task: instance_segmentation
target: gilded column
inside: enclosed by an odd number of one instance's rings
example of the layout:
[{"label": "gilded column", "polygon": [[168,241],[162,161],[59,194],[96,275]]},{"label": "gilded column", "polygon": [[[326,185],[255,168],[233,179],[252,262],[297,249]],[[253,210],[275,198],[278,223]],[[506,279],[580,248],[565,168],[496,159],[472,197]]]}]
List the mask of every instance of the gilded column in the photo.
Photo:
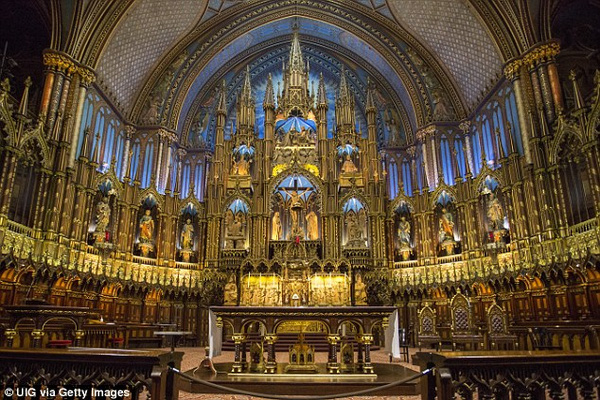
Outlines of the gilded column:
[{"label": "gilded column", "polygon": [[519,122],[519,127],[522,134],[524,153],[527,164],[532,162],[531,152],[529,142],[531,135],[531,127],[527,118],[528,112],[526,96],[521,81],[521,72],[523,65],[523,61],[519,58],[508,63],[504,68],[504,73],[506,77],[512,84],[516,99]]}]

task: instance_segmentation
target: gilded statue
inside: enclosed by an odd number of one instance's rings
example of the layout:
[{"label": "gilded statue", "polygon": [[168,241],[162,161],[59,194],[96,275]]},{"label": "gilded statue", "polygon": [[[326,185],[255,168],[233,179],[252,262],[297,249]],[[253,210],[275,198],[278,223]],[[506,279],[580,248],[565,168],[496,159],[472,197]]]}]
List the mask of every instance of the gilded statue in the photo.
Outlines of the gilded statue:
[{"label": "gilded statue", "polygon": [[495,193],[491,192],[488,202],[487,215],[489,219],[492,230],[498,230],[503,229],[504,219],[504,212],[499,200],[494,194]]},{"label": "gilded statue", "polygon": [[234,215],[232,210],[228,209],[225,214],[225,236],[227,237],[231,237],[232,235],[232,228],[235,221],[234,220]]},{"label": "gilded statue", "polygon": [[104,233],[107,229],[110,222],[110,218],[111,210],[109,205],[109,201],[107,197],[104,197],[97,205],[97,215],[98,221],[95,232],[100,233]]},{"label": "gilded statue", "polygon": [[319,236],[318,225],[318,218],[315,212],[314,211],[310,211],[306,217],[305,217],[307,222],[308,238],[310,240],[318,240]]},{"label": "gilded statue", "polygon": [[244,213],[238,212],[235,216],[235,218],[233,222],[230,227],[230,235],[233,237],[243,237],[244,235],[244,230],[245,218],[243,214]]},{"label": "gilded statue", "polygon": [[281,240],[282,238],[282,225],[281,221],[280,214],[277,210],[273,215],[272,224],[272,235],[271,239],[274,240]]},{"label": "gilded statue", "polygon": [[231,175],[245,176],[249,175],[249,170],[250,164],[244,157],[240,157],[240,158],[237,162],[234,158],[233,163],[231,170]]},{"label": "gilded statue", "polygon": [[454,241],[454,218],[451,212],[444,208],[443,207],[439,222],[439,242],[442,243],[446,241]]},{"label": "gilded statue", "polygon": [[225,284],[224,296],[224,300],[225,304],[235,305],[237,301],[237,287],[234,275],[230,276],[228,281],[226,285]]},{"label": "gilded statue", "polygon": [[363,282],[362,275],[358,274],[356,275],[355,288],[355,304],[358,305],[363,305],[367,303],[366,300],[367,300],[366,287],[365,283]]},{"label": "gilded statue", "polygon": [[194,228],[192,224],[190,219],[187,219],[186,223],[183,225],[180,238],[182,250],[193,250],[193,240]]},{"label": "gilded statue", "polygon": [[151,210],[146,210],[145,213],[140,220],[139,226],[140,228],[140,243],[153,243],[154,231],[155,223],[151,215]]},{"label": "gilded statue", "polygon": [[341,169],[342,173],[352,174],[358,172],[358,169],[352,160],[349,154],[346,154],[345,159],[345,160],[342,165]]},{"label": "gilded statue", "polygon": [[300,192],[295,190],[293,191],[289,191],[284,188],[280,189],[289,196],[290,196],[290,198],[288,202],[288,207],[291,208],[302,208],[304,203],[302,196],[307,193],[312,189],[309,188],[305,189],[302,193],[298,193]]},{"label": "gilded statue", "polygon": [[399,223],[397,232],[401,247],[410,247],[411,231],[411,223],[407,220],[405,216],[402,216]]}]

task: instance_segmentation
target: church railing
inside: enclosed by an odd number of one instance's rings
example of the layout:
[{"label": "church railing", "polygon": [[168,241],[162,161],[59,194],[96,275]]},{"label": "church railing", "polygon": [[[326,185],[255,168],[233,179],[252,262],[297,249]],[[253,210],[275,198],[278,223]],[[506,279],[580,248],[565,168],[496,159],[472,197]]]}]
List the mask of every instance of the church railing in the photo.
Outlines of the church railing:
[{"label": "church railing", "polygon": [[394,268],[396,269],[413,267],[417,267],[419,263],[418,260],[409,260],[407,261],[402,261],[394,262]]},{"label": "church railing", "polygon": [[158,266],[158,262],[157,259],[147,257],[137,256],[134,255],[132,258],[133,262],[140,264],[156,266]]},{"label": "church railing", "polygon": [[434,376],[429,375],[426,380],[422,380],[421,393],[422,399],[452,399],[457,398],[468,399],[477,398],[481,399],[504,398],[523,399],[535,398],[564,399],[564,392],[569,393],[569,398],[577,398],[590,399],[597,398],[596,388],[600,373],[600,354],[596,351],[567,352],[547,351],[502,351],[446,352],[437,353],[431,352],[417,352],[416,358],[422,371],[433,367],[437,370]]},{"label": "church railing", "polygon": [[10,231],[21,234],[26,236],[31,237],[33,232],[32,228],[26,226],[7,219],[7,226]]},{"label": "church railing", "polygon": [[[169,363],[179,369],[183,353],[179,352],[145,351],[136,351],[112,349],[71,348],[73,349],[1,349],[0,354],[0,389],[7,398],[25,398],[58,397],[60,387],[69,390],[80,390],[67,397],[92,398],[147,398],[171,400],[177,398],[177,385],[175,376],[168,368]],[[115,395],[111,390],[121,390],[121,395]],[[46,389],[47,397],[41,392],[42,386]],[[49,395],[51,390],[57,391],[54,395]],[[91,393],[92,387],[97,392]],[[99,391],[106,390],[106,395]]]},{"label": "church railing", "polygon": [[194,263],[177,261],[175,264],[176,268],[183,269],[194,270],[201,269],[200,265],[198,263]]},{"label": "church railing", "polygon": [[570,227],[570,234],[572,235],[593,231],[598,225],[596,218],[593,218],[588,220],[574,225]]},{"label": "church railing", "polygon": [[437,263],[439,264],[443,264],[459,262],[463,260],[463,258],[462,254],[454,254],[456,255],[451,255],[447,256],[437,257]]}]

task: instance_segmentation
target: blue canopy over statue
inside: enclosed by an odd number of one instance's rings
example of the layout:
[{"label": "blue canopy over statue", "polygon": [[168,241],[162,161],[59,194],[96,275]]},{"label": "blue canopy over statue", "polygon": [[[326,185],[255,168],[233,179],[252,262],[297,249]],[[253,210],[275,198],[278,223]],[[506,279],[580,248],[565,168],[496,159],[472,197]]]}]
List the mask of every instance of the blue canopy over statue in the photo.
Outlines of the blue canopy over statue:
[{"label": "blue canopy over statue", "polygon": [[283,134],[288,133],[291,131],[301,132],[303,129],[312,133],[316,132],[316,125],[315,121],[310,120],[299,117],[291,117],[284,120],[277,121],[275,127],[277,134]]}]

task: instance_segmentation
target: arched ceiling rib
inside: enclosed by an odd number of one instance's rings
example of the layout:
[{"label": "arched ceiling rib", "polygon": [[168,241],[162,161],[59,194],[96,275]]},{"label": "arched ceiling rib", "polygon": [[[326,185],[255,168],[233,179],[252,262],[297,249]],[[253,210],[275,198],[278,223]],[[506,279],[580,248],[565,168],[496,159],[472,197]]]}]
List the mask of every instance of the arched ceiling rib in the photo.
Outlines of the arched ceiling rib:
[{"label": "arched ceiling rib", "polygon": [[465,0],[388,0],[389,5],[399,23],[411,31],[435,52],[452,75],[461,89],[469,107],[473,107],[476,103],[479,95],[498,79],[502,66],[502,61],[495,45],[483,26],[471,10]]},{"label": "arched ceiling rib", "polygon": [[[331,44],[356,54],[356,62],[360,59],[367,60],[378,73],[386,78],[388,83],[398,96],[403,108],[408,111],[408,125],[414,130],[417,126],[414,107],[403,83],[383,57],[355,36],[336,27],[319,21],[300,18],[297,20],[302,43],[318,42],[321,37],[326,38]],[[187,115],[192,103],[206,86],[207,82],[217,74],[222,74],[226,72],[222,70],[228,61],[248,48],[256,46],[282,36],[284,34],[286,44],[291,40],[291,25],[296,21],[288,18],[270,23],[237,38],[225,47],[201,69],[200,73],[194,77],[194,81],[190,88],[185,95],[185,99],[180,115],[179,131],[182,126],[181,122]]]},{"label": "arched ceiling rib", "polygon": [[[97,64],[98,82],[126,115],[130,114],[144,84],[165,55],[187,34],[194,31],[203,31],[208,22],[227,11],[241,13],[259,4],[276,3],[269,0],[253,0],[246,2],[234,0],[135,0],[112,33]],[[439,60],[461,91],[462,98],[472,107],[480,94],[496,79],[501,67],[501,60],[489,35],[464,0],[358,0],[335,0],[330,2],[333,6],[351,8],[361,7],[380,18],[385,17],[387,22],[394,18],[400,25],[399,30],[406,28]]]},{"label": "arched ceiling rib", "polygon": [[99,82],[120,105],[124,112],[128,112],[133,104],[136,95],[153,65],[174,43],[179,36],[193,27],[200,18],[206,7],[207,0],[138,0],[123,18],[118,25],[100,59],[97,70]]}]

